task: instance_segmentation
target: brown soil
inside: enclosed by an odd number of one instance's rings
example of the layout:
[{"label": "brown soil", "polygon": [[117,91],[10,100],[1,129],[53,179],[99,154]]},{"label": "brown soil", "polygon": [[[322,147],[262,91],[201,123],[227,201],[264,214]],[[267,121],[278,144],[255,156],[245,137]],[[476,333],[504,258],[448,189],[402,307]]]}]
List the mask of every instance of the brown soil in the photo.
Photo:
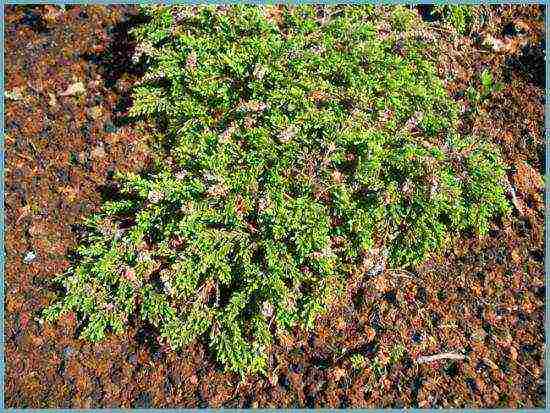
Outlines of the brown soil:
[{"label": "brown soil", "polygon": [[[171,407],[544,407],[544,255],[543,251],[544,89],[543,9],[537,6],[483,7],[488,22],[467,36],[448,35],[446,27],[434,31],[442,51],[441,72],[455,74],[448,82],[449,92],[465,105],[463,128],[498,143],[510,168],[509,181],[515,195],[513,216],[505,222],[494,222],[489,237],[462,236],[452,248],[411,273],[390,270],[350,284],[347,295],[311,334],[298,331],[275,346],[271,362],[275,369],[268,378],[253,377],[242,383],[232,374],[223,373],[201,342],[177,354],[158,345],[154,331],[145,325],[136,325],[124,335],[94,345],[78,339],[79,324],[73,315],[54,325],[41,322],[41,310],[56,296],[48,281],[68,267],[80,220],[94,210],[109,191],[109,174],[116,169],[138,170],[148,164],[146,126],[125,124],[124,113],[129,104],[128,91],[140,72],[131,64],[132,46],[126,32],[137,20],[135,7],[68,6],[66,11],[53,7],[8,6],[5,15],[6,109],[5,113],[6,147],[6,248],[5,293],[6,406],[14,408]],[[490,68],[505,88],[488,99],[474,116],[469,109],[463,93],[483,68]],[[466,359],[417,363],[417,357],[445,352],[465,354]],[[351,359],[359,353],[368,360],[363,368],[353,367]]]}]

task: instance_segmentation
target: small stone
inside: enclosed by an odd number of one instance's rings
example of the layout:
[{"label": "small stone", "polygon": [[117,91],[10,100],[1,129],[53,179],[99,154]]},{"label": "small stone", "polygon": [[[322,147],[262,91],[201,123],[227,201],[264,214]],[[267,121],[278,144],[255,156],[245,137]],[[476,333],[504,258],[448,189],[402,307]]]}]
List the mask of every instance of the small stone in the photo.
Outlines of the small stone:
[{"label": "small stone", "polygon": [[91,152],[92,157],[97,158],[104,158],[106,155],[105,149],[104,149],[103,145],[98,145],[100,146],[95,147]]},{"label": "small stone", "polygon": [[245,103],[241,106],[241,110],[242,109],[253,112],[260,112],[264,111],[267,107],[265,103],[257,101],[250,101]]},{"label": "small stone", "polygon": [[104,129],[106,133],[112,133],[116,132],[116,128],[114,124],[110,122],[108,122],[107,124],[106,122]]},{"label": "small stone", "polygon": [[122,238],[124,234],[127,230],[125,229],[117,229],[115,233],[115,239],[118,240],[122,239]]},{"label": "small stone", "polygon": [[377,276],[381,274],[385,271],[385,265],[382,263],[377,263],[367,272],[367,276],[372,277]]},{"label": "small stone", "polygon": [[263,303],[262,310],[262,314],[265,316],[263,317],[270,318],[273,314],[274,310],[274,306],[268,301],[266,301]]},{"label": "small stone", "polygon": [[73,348],[69,346],[68,346],[63,349],[63,356],[66,360],[67,359],[72,356],[75,352]]},{"label": "small stone", "polygon": [[24,258],[24,262],[27,264],[29,264],[33,261],[34,261],[37,256],[35,252],[33,251],[28,251]]}]

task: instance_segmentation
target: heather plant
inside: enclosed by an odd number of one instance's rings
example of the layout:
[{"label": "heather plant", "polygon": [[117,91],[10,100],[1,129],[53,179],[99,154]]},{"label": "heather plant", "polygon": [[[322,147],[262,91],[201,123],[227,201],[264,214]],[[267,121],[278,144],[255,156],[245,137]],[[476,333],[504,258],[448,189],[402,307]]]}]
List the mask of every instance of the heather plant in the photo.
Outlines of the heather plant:
[{"label": "heather plant", "polygon": [[438,78],[424,38],[415,30],[423,24],[414,13],[400,6],[384,14],[372,6],[318,7],[175,7],[154,6],[145,9],[151,20],[134,31],[149,71],[135,90],[131,115],[157,123],[159,135],[154,148],[159,157],[151,171],[115,175],[120,194],[103,205],[102,211],[88,219],[76,264],[58,279],[67,292],[45,312],[52,321],[67,311],[76,311],[84,322],[83,338],[102,340],[107,331],[122,332],[132,317],[151,323],[174,349],[187,346],[197,339],[204,339],[223,366],[242,375],[267,371],[269,350],[278,336],[297,327],[313,328],[315,320],[352,274],[366,272],[364,256],[371,251],[384,251],[390,267],[413,267],[444,247],[452,235],[464,230],[485,234],[493,216],[506,213],[508,207],[501,182],[505,171],[496,148],[478,137],[461,136],[457,130],[458,110]]}]

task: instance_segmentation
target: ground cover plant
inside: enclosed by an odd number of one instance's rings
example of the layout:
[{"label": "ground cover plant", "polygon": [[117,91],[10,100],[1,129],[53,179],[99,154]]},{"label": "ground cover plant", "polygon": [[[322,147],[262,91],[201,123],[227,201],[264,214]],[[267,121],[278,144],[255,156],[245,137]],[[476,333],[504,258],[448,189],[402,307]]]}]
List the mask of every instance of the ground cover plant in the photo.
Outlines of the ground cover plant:
[{"label": "ground cover plant", "polygon": [[[145,9],[151,20],[134,30],[148,72],[134,92],[131,116],[155,121],[159,132],[154,146],[156,163],[144,173],[115,174],[120,193],[86,221],[87,231],[78,250],[79,258],[71,269],[57,278],[66,293],[45,312],[51,321],[72,310],[85,322],[81,337],[100,341],[109,330],[121,334],[135,316],[152,324],[173,348],[181,348],[203,337],[224,368],[243,374],[267,371],[269,349],[280,334],[296,325],[313,328],[315,319],[340,292],[351,274],[379,271],[382,267],[410,268],[421,263],[461,231],[486,234],[491,219],[509,211],[504,188],[505,169],[497,149],[480,136],[465,136],[458,132],[459,109],[437,76],[421,32],[412,29],[421,25],[417,15],[404,8],[394,8],[387,28],[372,6],[324,8],[322,13],[310,6],[281,9],[240,6],[223,8],[153,7]],[[377,250],[375,264],[365,258]]]}]

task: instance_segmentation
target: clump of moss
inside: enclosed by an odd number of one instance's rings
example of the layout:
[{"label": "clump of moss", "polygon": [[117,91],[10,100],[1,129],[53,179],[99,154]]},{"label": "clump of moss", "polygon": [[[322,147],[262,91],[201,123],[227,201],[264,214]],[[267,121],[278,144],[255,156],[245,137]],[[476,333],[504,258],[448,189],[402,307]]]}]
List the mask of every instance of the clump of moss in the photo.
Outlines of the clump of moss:
[{"label": "clump of moss", "polygon": [[426,44],[410,28],[422,23],[405,8],[396,9],[387,24],[374,7],[154,7],[145,9],[152,19],[134,31],[149,68],[141,85],[135,90],[132,114],[156,121],[162,133],[157,166],[150,173],[117,175],[120,191],[118,199],[106,202],[101,212],[87,220],[88,233],[79,250],[80,258],[70,272],[59,277],[67,294],[46,311],[50,320],[65,312],[76,311],[87,323],[81,336],[98,341],[110,329],[121,333],[133,314],[154,325],[173,348],[183,347],[200,337],[206,337],[218,360],[227,368],[242,374],[266,371],[268,350],[277,334],[296,326],[313,327],[315,318],[352,273],[364,270],[363,257],[374,248],[386,250],[390,266],[414,266],[445,245],[451,234],[468,228],[484,234],[493,215],[507,212],[507,204],[501,184],[504,169],[496,149],[478,138],[460,136],[456,128],[458,112],[426,54]]}]

